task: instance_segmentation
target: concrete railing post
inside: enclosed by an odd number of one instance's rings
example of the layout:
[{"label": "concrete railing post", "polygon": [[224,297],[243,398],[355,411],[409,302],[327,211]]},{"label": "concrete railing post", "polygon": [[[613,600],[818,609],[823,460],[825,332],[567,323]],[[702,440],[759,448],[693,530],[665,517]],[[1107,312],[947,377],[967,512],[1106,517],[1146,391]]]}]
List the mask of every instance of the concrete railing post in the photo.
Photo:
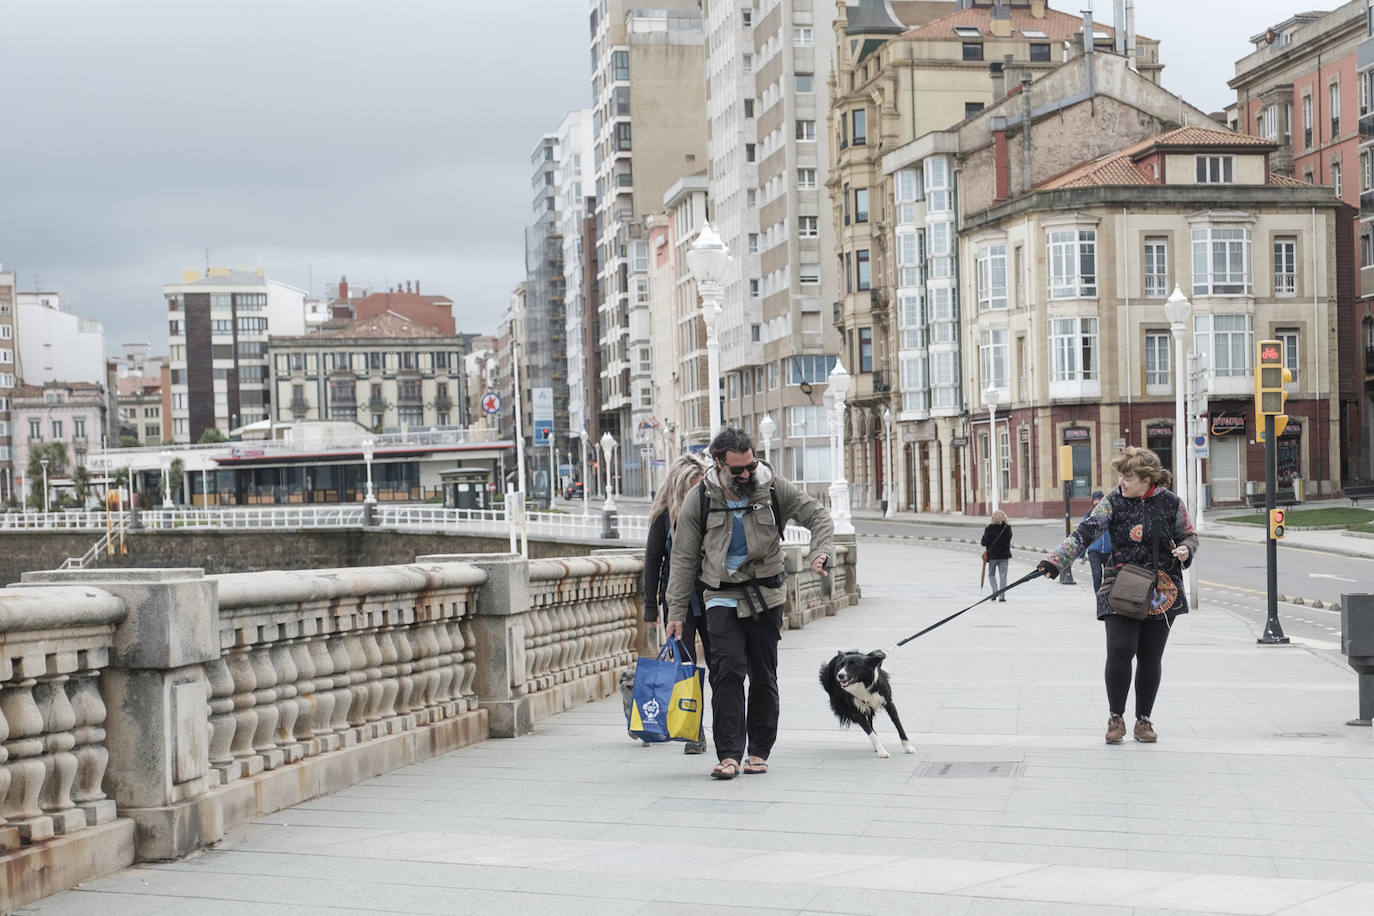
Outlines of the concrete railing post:
[{"label": "concrete railing post", "polygon": [[477,592],[476,606],[470,618],[476,653],[476,675],[473,687],[481,708],[487,709],[490,719],[490,734],[494,737],[513,737],[533,731],[533,716],[529,702],[526,678],[527,666],[525,644],[531,600],[528,559],[512,554],[479,554],[475,555],[429,555],[417,557],[416,563],[462,562],[477,566],[487,574],[487,581]]},{"label": "concrete railing post", "polygon": [[207,709],[210,693],[205,664],[220,657],[218,608],[215,583],[205,578],[201,569],[98,570],[25,572],[19,587],[58,584],[95,586],[123,600],[127,613],[114,634],[109,667],[101,674],[101,690],[107,710],[105,743],[110,755],[104,783],[123,814],[138,824],[138,857],[143,860],[176,858],[220,838],[223,825],[204,821],[215,820],[218,807],[194,804],[211,786]]}]

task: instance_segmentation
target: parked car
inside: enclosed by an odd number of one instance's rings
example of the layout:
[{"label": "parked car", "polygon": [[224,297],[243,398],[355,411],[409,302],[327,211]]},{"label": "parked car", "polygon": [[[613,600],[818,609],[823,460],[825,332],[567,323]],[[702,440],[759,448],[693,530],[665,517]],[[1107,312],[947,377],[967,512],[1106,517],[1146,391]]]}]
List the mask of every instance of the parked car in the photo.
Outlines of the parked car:
[{"label": "parked car", "polygon": [[584,488],[584,484],[580,481],[575,481],[566,486],[564,490],[564,498],[568,500],[579,499],[583,498]]}]

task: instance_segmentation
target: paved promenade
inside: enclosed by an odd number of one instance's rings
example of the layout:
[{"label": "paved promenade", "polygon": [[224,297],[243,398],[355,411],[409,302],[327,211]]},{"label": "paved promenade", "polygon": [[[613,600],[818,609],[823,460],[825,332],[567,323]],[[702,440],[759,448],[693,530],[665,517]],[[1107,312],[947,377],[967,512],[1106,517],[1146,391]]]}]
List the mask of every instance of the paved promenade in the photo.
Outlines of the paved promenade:
[{"label": "paved promenade", "polygon": [[[189,860],[134,868],[23,909],[32,914],[586,913],[688,912],[1010,914],[1362,914],[1374,911],[1374,734],[1343,724],[1358,711],[1352,671],[1300,646],[1258,647],[1251,627],[1224,610],[1204,610],[1179,619],[1165,658],[1165,681],[1154,713],[1160,744],[1105,746],[1102,628],[1094,619],[1088,588],[1036,580],[901,649],[889,649],[888,670],[918,753],[877,760],[862,734],[837,729],[814,677],[817,667],[838,648],[883,648],[977,598],[978,551],[933,543],[861,539],[862,604],[783,637],[781,645],[782,732],[768,775],[709,780],[710,757],[684,757],[678,745],[642,747],[627,738],[618,697],[560,715],[524,739],[492,740],[260,820]],[[880,732],[891,750],[899,745],[885,721]],[[1013,577],[1030,570],[1024,558],[1012,562]]]}]

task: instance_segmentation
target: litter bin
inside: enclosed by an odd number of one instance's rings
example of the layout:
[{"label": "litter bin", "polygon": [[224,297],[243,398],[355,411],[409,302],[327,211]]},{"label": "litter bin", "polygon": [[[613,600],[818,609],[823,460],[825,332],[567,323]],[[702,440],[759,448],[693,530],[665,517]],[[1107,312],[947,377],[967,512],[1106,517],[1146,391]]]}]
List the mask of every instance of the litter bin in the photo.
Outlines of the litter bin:
[{"label": "litter bin", "polygon": [[1358,675],[1359,718],[1347,721],[1348,725],[1369,727],[1374,719],[1374,594],[1343,594],[1341,599],[1342,651],[1351,667]]}]

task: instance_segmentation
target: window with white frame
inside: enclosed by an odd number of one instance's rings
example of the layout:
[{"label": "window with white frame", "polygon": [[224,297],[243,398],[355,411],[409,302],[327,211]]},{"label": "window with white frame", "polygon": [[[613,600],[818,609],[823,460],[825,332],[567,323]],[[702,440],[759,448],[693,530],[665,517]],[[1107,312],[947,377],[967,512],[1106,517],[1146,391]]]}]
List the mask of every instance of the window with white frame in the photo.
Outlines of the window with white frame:
[{"label": "window with white frame", "polygon": [[1010,493],[1011,489],[1010,477],[1011,457],[1010,430],[999,426],[998,435],[999,464],[1001,479],[1001,493]]},{"label": "window with white frame", "polygon": [[0,339],[8,340],[13,338],[13,326],[6,324],[0,324]]},{"label": "window with white frame", "polygon": [[1196,179],[1198,183],[1234,183],[1234,156],[1205,155],[1196,157]]},{"label": "window with white frame", "polygon": [[927,356],[923,353],[899,357],[900,385],[902,396],[902,410],[907,411],[918,411],[923,412],[929,409],[929,391],[926,379]]},{"label": "window with white frame", "polygon": [[814,168],[799,168],[797,171],[797,189],[815,189],[817,186],[817,170]]},{"label": "window with white frame", "polygon": [[1329,94],[1330,134],[1329,139],[1334,140],[1340,135],[1340,82],[1332,82],[1328,90]]},{"label": "window with white frame", "polygon": [[1052,230],[1049,234],[1048,251],[1051,298],[1091,298],[1097,296],[1096,271],[1096,231],[1091,229]]},{"label": "window with white frame", "polygon": [[41,420],[37,419],[29,419],[28,424],[28,439],[32,441],[41,441],[42,436],[41,427]]},{"label": "window with white frame", "polygon": [[56,419],[52,419],[51,424],[52,436],[54,440],[61,440],[64,435],[64,421]]},{"label": "window with white frame", "polygon": [[805,238],[814,238],[818,236],[818,217],[802,215],[798,217],[798,236]]},{"label": "window with white frame", "polygon": [[1245,228],[1204,227],[1192,229],[1193,259],[1193,295],[1200,296],[1247,295],[1250,291],[1251,229]]},{"label": "window with white frame", "polygon": [[1341,164],[1338,162],[1331,162],[1330,169],[1331,181],[1334,193],[1337,198],[1343,197],[1343,180]]},{"label": "window with white frame", "polygon": [[1277,237],[1274,242],[1274,295],[1288,297],[1296,295],[1296,237]]},{"label": "window with white frame", "polygon": [[815,120],[797,120],[795,123],[795,139],[799,141],[813,141],[816,139],[815,130]]},{"label": "window with white frame", "polygon": [[990,386],[994,388],[1004,390],[1008,388],[1008,334],[1006,329],[993,329],[981,332],[979,342],[980,374],[981,387],[985,388]]},{"label": "window with white frame", "polygon": [[1295,328],[1280,328],[1275,331],[1275,338],[1283,344],[1283,366],[1291,371],[1293,385],[1298,381],[1299,353],[1299,330]]},{"label": "window with white frame", "polygon": [[916,171],[909,169],[898,171],[894,177],[894,202],[896,206],[896,221],[899,226],[906,226],[915,225],[917,221],[915,202],[921,199],[922,189]]},{"label": "window with white frame", "polygon": [[898,329],[900,350],[911,350],[924,349],[926,344],[924,321],[922,314],[922,298],[920,290],[913,290],[898,294]]},{"label": "window with white frame", "polygon": [[809,46],[813,45],[813,28],[809,26],[798,26],[793,28],[793,40],[794,46],[801,47]]},{"label": "window with white frame", "polygon": [[1096,318],[1073,317],[1050,319],[1051,381],[1059,382],[1072,381],[1093,381],[1099,378],[1098,322]]},{"label": "window with white frame", "polygon": [[1368,191],[1374,188],[1374,170],[1372,166],[1374,159],[1371,155],[1369,150],[1365,150],[1360,153],[1361,176],[1361,191]]},{"label": "window with white frame", "polygon": [[1145,296],[1149,298],[1166,298],[1169,294],[1167,254],[1167,239],[1163,237],[1146,237],[1144,244],[1144,262]]},{"label": "window with white frame", "polygon": [[977,289],[979,310],[1007,309],[1006,244],[1003,242],[981,245],[977,250]]},{"label": "window with white frame", "polygon": [[1304,96],[1302,100],[1302,109],[1304,140],[1304,149],[1310,149],[1313,145],[1313,104],[1311,94]]},{"label": "window with white frame", "polygon": [[1146,394],[1155,395],[1169,394],[1172,390],[1172,335],[1168,333],[1147,333],[1145,339],[1145,376]]},{"label": "window with white frame", "polygon": [[12,373],[0,372],[0,388],[13,388],[15,385],[15,377]]},{"label": "window with white frame", "polygon": [[1250,316],[1242,314],[1224,314],[1220,315],[1194,315],[1194,351],[1205,355],[1214,375],[1221,377],[1245,376],[1251,372],[1251,352],[1253,348],[1253,336]]},{"label": "window with white frame", "polygon": [[937,352],[930,355],[931,386],[930,391],[932,409],[952,409],[958,407],[958,387],[957,383],[958,365],[957,354],[952,352]]}]

